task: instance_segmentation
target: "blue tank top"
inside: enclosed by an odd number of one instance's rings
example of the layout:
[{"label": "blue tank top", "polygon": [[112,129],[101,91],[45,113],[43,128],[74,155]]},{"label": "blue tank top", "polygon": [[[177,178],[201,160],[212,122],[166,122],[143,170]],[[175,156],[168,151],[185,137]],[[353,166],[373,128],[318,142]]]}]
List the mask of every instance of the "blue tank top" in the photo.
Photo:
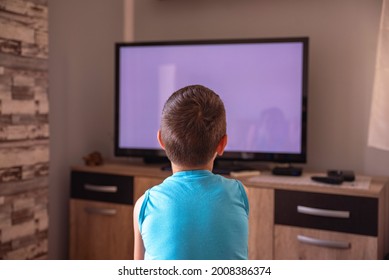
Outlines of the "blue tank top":
[{"label": "blue tank top", "polygon": [[139,226],[145,248],[145,259],[169,260],[178,259],[214,259],[218,260],[233,259],[248,259],[248,218],[249,206],[247,197],[243,186],[239,181],[223,177],[206,170],[194,170],[178,172],[169,177],[161,184],[146,191],[143,203],[140,210],[139,219]]}]

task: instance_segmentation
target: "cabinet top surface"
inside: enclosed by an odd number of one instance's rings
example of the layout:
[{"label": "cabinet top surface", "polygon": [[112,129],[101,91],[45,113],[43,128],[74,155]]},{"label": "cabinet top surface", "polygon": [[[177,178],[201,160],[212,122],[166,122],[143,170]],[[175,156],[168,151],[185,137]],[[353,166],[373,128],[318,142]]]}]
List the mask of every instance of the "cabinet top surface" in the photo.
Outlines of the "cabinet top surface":
[{"label": "cabinet top surface", "polygon": [[85,166],[80,165],[76,166],[72,166],[72,171],[77,171],[97,173],[101,173],[117,175],[132,176],[141,176],[159,178],[165,178],[171,175],[171,171],[164,171],[161,169],[161,165],[146,164],[132,163],[108,163],[98,166]]},{"label": "cabinet top surface", "polygon": [[[325,175],[316,173],[305,173],[300,177],[276,176],[263,172],[260,176],[238,178],[243,184],[249,188],[289,189],[288,190],[315,192],[325,193],[340,194],[358,196],[365,196],[378,197],[382,192],[385,186],[389,186],[387,178],[379,178],[364,176],[356,176],[356,182],[346,182],[341,185],[330,185],[322,183],[317,183],[310,180],[310,176],[315,175]],[[163,171],[160,165],[149,165],[137,163],[107,163],[100,166],[72,166],[72,170],[75,171],[121,175],[130,176],[138,176],[156,178],[165,178],[171,175],[171,171]]]},{"label": "cabinet top surface", "polygon": [[325,176],[325,173],[305,173],[301,176],[297,177],[281,176],[275,176],[268,173],[264,173],[258,176],[247,178],[242,180],[244,184],[253,187],[280,189],[286,189],[298,191],[304,191],[325,193],[340,194],[358,196],[367,196],[376,197],[380,195],[387,181],[385,178],[377,178],[366,176],[356,175],[355,181],[351,182],[344,182],[339,185],[334,185],[316,182],[311,180],[311,176]]}]

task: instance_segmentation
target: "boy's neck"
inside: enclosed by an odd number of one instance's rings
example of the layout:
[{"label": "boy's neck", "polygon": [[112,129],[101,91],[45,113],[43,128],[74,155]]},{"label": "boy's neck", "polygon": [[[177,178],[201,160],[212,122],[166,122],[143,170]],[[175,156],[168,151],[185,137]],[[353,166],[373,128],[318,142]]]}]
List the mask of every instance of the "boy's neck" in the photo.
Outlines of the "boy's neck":
[{"label": "boy's neck", "polygon": [[208,170],[212,172],[213,168],[213,161],[210,161],[210,162],[204,165],[190,167],[185,166],[177,165],[172,162],[171,161],[172,170],[173,174],[177,172],[183,171],[198,170]]}]

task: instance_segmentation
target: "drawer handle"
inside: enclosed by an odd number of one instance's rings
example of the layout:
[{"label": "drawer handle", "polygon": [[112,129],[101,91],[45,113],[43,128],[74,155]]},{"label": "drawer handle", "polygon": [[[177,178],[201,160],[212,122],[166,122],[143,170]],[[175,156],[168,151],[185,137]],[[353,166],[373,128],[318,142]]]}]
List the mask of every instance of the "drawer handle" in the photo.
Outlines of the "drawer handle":
[{"label": "drawer handle", "polygon": [[98,192],[112,193],[116,193],[118,189],[118,187],[116,186],[103,186],[87,184],[85,186],[84,184],[84,189],[91,191]]},{"label": "drawer handle", "polygon": [[116,215],[117,211],[116,209],[103,208],[99,208],[87,207],[83,209],[88,213],[91,214],[95,214],[106,215],[111,216]]},{"label": "drawer handle", "polygon": [[348,211],[331,210],[315,208],[308,207],[299,205],[298,207],[297,205],[297,212],[303,214],[318,216],[328,217],[339,218],[350,218],[350,212]]},{"label": "drawer handle", "polygon": [[351,246],[352,245],[348,242],[338,241],[326,240],[309,237],[302,235],[298,235],[297,238],[297,240],[303,243],[324,247],[340,249],[349,249]]}]

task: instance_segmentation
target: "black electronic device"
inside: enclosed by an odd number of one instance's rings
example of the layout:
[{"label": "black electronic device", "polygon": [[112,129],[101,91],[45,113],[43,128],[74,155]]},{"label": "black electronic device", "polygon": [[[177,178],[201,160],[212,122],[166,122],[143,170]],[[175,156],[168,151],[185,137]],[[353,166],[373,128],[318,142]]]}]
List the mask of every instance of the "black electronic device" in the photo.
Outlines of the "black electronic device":
[{"label": "black electronic device", "polygon": [[272,173],[273,175],[290,176],[301,176],[302,174],[302,168],[298,167],[295,167],[289,166],[287,167],[275,167],[272,169]]},{"label": "black electronic device", "polygon": [[339,176],[313,176],[310,178],[314,181],[322,183],[330,184],[335,185],[339,185],[343,183],[343,178]]},{"label": "black electronic device", "polygon": [[332,177],[342,177],[343,179],[343,181],[351,182],[355,180],[355,175],[353,171],[347,170],[328,170],[327,172],[327,176]]}]

